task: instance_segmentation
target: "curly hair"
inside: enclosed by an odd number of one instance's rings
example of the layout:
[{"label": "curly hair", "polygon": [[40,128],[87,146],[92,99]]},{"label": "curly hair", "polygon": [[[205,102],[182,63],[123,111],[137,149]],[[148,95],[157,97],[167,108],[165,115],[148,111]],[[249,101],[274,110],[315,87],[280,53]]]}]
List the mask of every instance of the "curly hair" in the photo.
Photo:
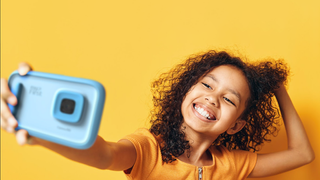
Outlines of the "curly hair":
[{"label": "curly hair", "polygon": [[187,150],[190,150],[190,146],[185,137],[184,128],[182,127],[183,119],[181,111],[181,105],[185,96],[192,86],[196,84],[199,79],[216,67],[223,65],[231,65],[242,71],[247,80],[250,91],[250,96],[246,103],[246,108],[240,117],[247,121],[245,127],[233,136],[223,132],[211,145],[222,145],[228,148],[229,150],[234,149],[251,150],[255,151],[259,150],[259,145],[266,141],[270,141],[267,135],[274,135],[278,132],[279,122],[279,112],[276,104],[273,102],[274,90],[278,88],[281,83],[286,83],[289,72],[289,70],[283,60],[276,60],[270,59],[254,63],[245,62],[238,57],[235,57],[224,51],[219,52],[212,50],[205,53],[191,56],[183,63],[176,66],[168,72],[161,74],[157,80],[152,83],[152,90],[154,108],[151,112],[151,123],[150,132],[161,139],[160,144],[163,161],[167,163],[175,160]]}]

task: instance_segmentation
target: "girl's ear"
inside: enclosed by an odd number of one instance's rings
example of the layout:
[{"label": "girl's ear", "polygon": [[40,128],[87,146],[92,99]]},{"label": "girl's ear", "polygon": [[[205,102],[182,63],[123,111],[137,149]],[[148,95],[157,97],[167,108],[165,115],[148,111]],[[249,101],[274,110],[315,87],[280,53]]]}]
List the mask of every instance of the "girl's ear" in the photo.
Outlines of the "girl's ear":
[{"label": "girl's ear", "polygon": [[237,121],[231,126],[230,127],[226,132],[231,135],[236,133],[240,131],[246,124],[246,121],[245,120],[237,119],[239,120],[235,120]]}]

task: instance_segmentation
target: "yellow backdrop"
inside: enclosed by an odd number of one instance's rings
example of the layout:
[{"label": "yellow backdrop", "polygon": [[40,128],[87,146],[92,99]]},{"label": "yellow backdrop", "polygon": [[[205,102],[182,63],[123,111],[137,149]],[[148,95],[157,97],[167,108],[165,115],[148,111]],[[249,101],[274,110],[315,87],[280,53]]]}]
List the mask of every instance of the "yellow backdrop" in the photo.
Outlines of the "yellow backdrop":
[{"label": "yellow backdrop", "polygon": [[[316,0],[292,1],[293,0],[249,1],[174,1],[170,0],[160,1],[139,0],[135,1],[75,0],[1,0],[1,77],[8,78],[11,72],[16,69],[19,62],[25,61],[33,65],[35,70],[93,79],[101,82],[106,88],[108,93],[101,126],[99,134],[107,140],[115,141],[141,127],[149,127],[148,116],[151,105],[150,84],[157,76],[183,60],[190,54],[217,48],[225,48],[238,51],[253,60],[266,57],[283,58],[288,62],[293,73],[289,85],[289,92],[302,119],[317,156],[320,156],[319,109],[320,95],[320,2]],[[123,172],[103,171],[74,162],[41,147],[18,146],[13,135],[1,130],[1,180],[51,180],[124,179]],[[262,179],[269,180],[280,180],[303,179],[313,180],[320,179],[319,171],[320,163],[319,158],[308,165],[286,173]],[[272,152],[286,148],[285,131],[283,126],[278,136],[265,145],[262,152]]]}]

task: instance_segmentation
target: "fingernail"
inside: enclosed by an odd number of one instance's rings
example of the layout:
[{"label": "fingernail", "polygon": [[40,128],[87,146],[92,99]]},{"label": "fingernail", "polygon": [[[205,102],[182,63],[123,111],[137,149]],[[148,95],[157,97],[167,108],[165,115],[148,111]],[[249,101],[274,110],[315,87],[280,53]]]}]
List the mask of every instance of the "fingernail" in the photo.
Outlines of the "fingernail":
[{"label": "fingernail", "polygon": [[8,97],[7,101],[9,102],[7,103],[14,104],[16,100],[16,98],[12,96],[11,96],[9,97]]},{"label": "fingernail", "polygon": [[18,70],[20,75],[25,75],[28,71],[29,70],[28,67],[24,66],[21,67],[20,66]]},{"label": "fingernail", "polygon": [[25,144],[25,139],[24,138],[19,136],[18,138],[17,136],[17,141],[20,146],[21,144],[21,146]]}]

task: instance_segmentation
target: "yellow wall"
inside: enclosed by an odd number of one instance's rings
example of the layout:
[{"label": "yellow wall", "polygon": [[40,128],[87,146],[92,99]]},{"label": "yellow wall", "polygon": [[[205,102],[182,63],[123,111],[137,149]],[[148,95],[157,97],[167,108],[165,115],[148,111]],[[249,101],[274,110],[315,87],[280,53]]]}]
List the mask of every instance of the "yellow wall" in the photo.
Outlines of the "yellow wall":
[{"label": "yellow wall", "polygon": [[[280,180],[303,179],[314,180],[319,179],[320,155],[319,131],[320,125],[320,77],[320,4],[318,0],[294,1],[290,0],[250,1],[171,1],[157,1],[141,0],[137,1],[73,0],[1,0],[1,77],[8,78],[9,74],[17,68],[18,62],[25,61],[33,65],[35,70],[98,80],[106,87],[108,94],[101,126],[99,134],[108,140],[115,141],[141,127],[148,127],[148,113],[151,106],[150,84],[161,72],[165,71],[191,54],[216,48],[236,49],[251,59],[258,59],[266,57],[284,58],[289,64],[293,73],[289,87],[289,92],[302,119],[318,158],[312,163],[304,167],[277,176],[261,179],[270,180]],[[62,180],[75,179],[79,180],[96,179],[125,179],[123,172],[102,171],[70,161],[41,147],[18,146],[12,134],[1,131],[1,180],[31,179]],[[263,152],[271,152],[285,148],[286,140],[283,127],[278,136],[264,146]]]}]

